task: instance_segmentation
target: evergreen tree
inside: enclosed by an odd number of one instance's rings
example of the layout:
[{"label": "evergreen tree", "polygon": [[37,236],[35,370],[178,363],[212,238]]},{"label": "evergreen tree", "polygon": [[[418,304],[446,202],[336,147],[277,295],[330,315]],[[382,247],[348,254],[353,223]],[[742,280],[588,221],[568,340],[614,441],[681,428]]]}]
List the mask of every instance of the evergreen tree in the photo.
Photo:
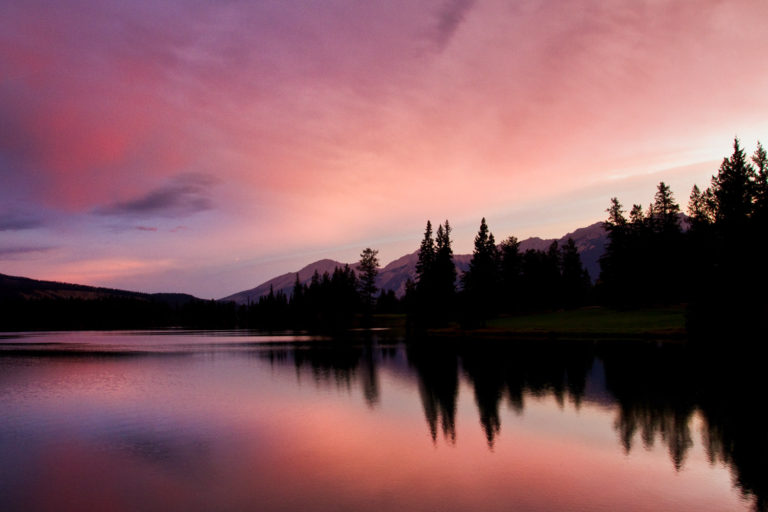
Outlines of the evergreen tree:
[{"label": "evergreen tree", "polygon": [[694,185],[689,198],[688,209],[688,214],[691,220],[691,226],[694,230],[699,229],[711,223],[713,219],[712,218],[707,193],[702,193],[696,184]]},{"label": "evergreen tree", "polygon": [[465,287],[474,287],[485,292],[492,290],[497,274],[498,254],[493,234],[489,232],[485,218],[482,218],[480,228],[474,240],[474,249],[468,272],[464,275]]},{"label": "evergreen tree", "polygon": [[582,305],[585,301],[587,293],[590,287],[590,276],[584,268],[576,245],[573,239],[569,237],[567,242],[561,249],[561,266],[562,270],[561,274],[563,298],[562,301],[564,306],[570,308]]},{"label": "evergreen tree", "polygon": [[336,308],[332,298],[332,286],[331,275],[326,270],[320,277],[315,314],[316,314],[316,324],[315,329],[326,331],[335,329],[333,318],[336,312]]},{"label": "evergreen tree", "polygon": [[443,225],[439,225],[436,235],[435,244],[435,256],[433,264],[433,295],[430,300],[434,305],[434,311],[433,320],[438,323],[444,323],[452,314],[455,299],[457,274],[453,257],[452,242],[450,238],[451,228],[447,219]]},{"label": "evergreen tree", "polygon": [[296,273],[295,280],[293,288],[291,300],[299,302],[303,299],[304,288],[300,281],[298,272]]},{"label": "evergreen tree", "polygon": [[714,206],[715,220],[729,230],[741,229],[752,214],[756,197],[756,189],[755,184],[757,177],[755,170],[747,161],[745,154],[740,145],[738,139],[734,139],[732,156],[723,160],[717,175],[712,178],[711,186]]},{"label": "evergreen tree", "polygon": [[416,279],[411,289],[407,291],[406,305],[410,321],[419,327],[423,327],[430,324],[434,315],[435,307],[433,299],[435,295],[435,273],[436,247],[433,235],[431,222],[428,219],[423,237],[418,252],[418,259],[416,265]]},{"label": "evergreen tree", "polygon": [[559,250],[557,241],[553,241],[546,252],[544,262],[545,262],[542,285],[548,292],[546,297],[544,306],[548,308],[557,308],[561,306],[562,286],[561,275],[560,271],[561,265],[561,255]]},{"label": "evergreen tree", "polygon": [[658,186],[652,206],[652,211],[650,239],[644,245],[650,248],[645,268],[646,272],[640,289],[645,291],[644,296],[645,301],[649,303],[664,303],[677,302],[685,297],[683,273],[684,275],[683,240],[679,216],[679,206],[675,201],[671,189],[662,181]]},{"label": "evergreen tree", "polygon": [[[765,259],[765,255],[768,254],[768,240],[765,235],[768,231],[768,154],[759,141],[756,150],[752,158],[755,168],[755,205],[751,230],[751,239],[755,241],[751,257],[757,259]],[[768,272],[763,265],[762,268],[755,269],[755,276],[753,280],[755,302],[765,304],[768,290]],[[768,312],[768,308],[763,307],[762,317]]]},{"label": "evergreen tree", "polygon": [[416,266],[416,286],[419,291],[431,290],[431,284],[432,272],[436,254],[435,242],[432,235],[432,225],[428,219],[423,239],[420,246],[418,254],[418,260]]},{"label": "evergreen tree", "polygon": [[606,211],[608,214],[608,218],[606,222],[604,222],[604,228],[610,232],[620,230],[625,227],[627,222],[624,213],[623,207],[616,197],[612,197],[611,200],[611,204]]},{"label": "evergreen tree", "polygon": [[295,327],[302,326],[305,322],[305,287],[301,283],[297,272],[289,305],[291,310],[292,320]]},{"label": "evergreen tree", "polygon": [[723,160],[708,189],[697,197],[693,193],[690,209],[700,221],[694,223],[694,232],[690,235],[692,251],[697,257],[692,270],[705,279],[691,280],[693,290],[688,312],[688,328],[694,335],[721,336],[729,339],[744,337],[733,333],[739,330],[744,334],[759,329],[760,319],[765,317],[766,309],[765,289],[768,285],[768,274],[763,267],[749,264],[762,259],[768,250],[765,235],[768,218],[765,207],[768,156],[760,143],[750,163],[736,138],[731,156]]},{"label": "evergreen tree", "polygon": [[654,232],[670,235],[679,234],[681,231],[680,223],[678,215],[679,211],[679,206],[675,201],[670,188],[663,181],[659,183],[651,209],[651,214],[650,219]]},{"label": "evergreen tree", "polygon": [[337,331],[346,329],[353,324],[354,317],[360,305],[361,298],[358,292],[358,281],[353,270],[347,264],[342,267],[336,267],[331,275],[329,284],[324,294],[323,303],[324,304],[322,321],[324,329]]},{"label": "evergreen tree", "polygon": [[375,296],[377,289],[375,282],[378,271],[379,262],[377,256],[379,251],[367,248],[360,254],[360,259],[359,266],[361,274],[360,283],[360,290],[366,323],[370,323],[370,319],[375,303]]},{"label": "evergreen tree", "polygon": [[755,187],[756,205],[755,203],[756,212],[761,217],[761,221],[765,222],[768,215],[768,154],[760,142],[758,142],[757,149],[752,157],[752,161],[755,166]]},{"label": "evergreen tree", "polygon": [[752,160],[756,167],[756,170],[759,176],[764,177],[768,174],[768,154],[760,142],[758,141],[756,150],[752,158]]},{"label": "evergreen tree", "polygon": [[319,273],[316,268],[310,280],[309,291],[313,294],[318,293],[321,285],[321,278]]},{"label": "evergreen tree", "polygon": [[650,264],[654,256],[652,250],[654,230],[656,226],[663,226],[663,222],[659,222],[659,215],[654,213],[654,204],[649,205],[647,214],[643,212],[642,205],[634,204],[630,212],[630,218],[624,234],[623,250],[619,264],[622,276],[622,288],[614,295],[619,298],[619,302],[625,304],[643,302],[647,294],[649,278],[653,273],[650,269]]},{"label": "evergreen tree", "polygon": [[522,293],[522,255],[519,249],[519,242],[516,237],[510,236],[500,244],[500,277],[501,289],[500,294],[502,305],[507,311],[516,311],[521,307]]},{"label": "evergreen tree", "polygon": [[681,299],[684,292],[683,277],[684,246],[679,216],[679,207],[669,186],[661,181],[645,216],[641,204],[633,205],[628,223],[625,219],[621,205],[615,197],[607,210],[608,218],[604,225],[608,232],[609,240],[606,251],[601,260],[601,271],[600,286],[606,300],[616,306],[629,306],[641,304],[675,302]]},{"label": "evergreen tree", "polygon": [[457,276],[455,264],[453,260],[452,242],[450,238],[451,228],[447,219],[444,224],[439,226],[436,236],[436,244],[434,266],[435,283],[438,293],[443,294],[452,295],[455,293]]},{"label": "evergreen tree", "polygon": [[425,232],[418,253],[418,260],[416,266],[416,282],[406,290],[406,298],[405,302],[410,320],[420,327],[444,323],[450,318],[454,307],[456,288],[456,269],[453,259],[452,242],[450,236],[451,228],[447,219],[444,225],[440,224],[433,239],[431,222],[427,221]]},{"label": "evergreen tree", "polygon": [[555,292],[551,287],[553,282],[553,272],[559,272],[554,261],[555,267],[547,252],[539,250],[529,249],[522,255],[521,290],[520,294],[521,300],[520,306],[523,310],[534,311],[551,308],[556,301]]},{"label": "evergreen tree", "polygon": [[260,297],[257,306],[256,324],[269,329],[285,328],[288,324],[288,301],[281,289],[275,292],[271,284],[270,289],[268,294]]},{"label": "evergreen tree", "polygon": [[464,296],[467,301],[465,305],[469,317],[469,321],[473,323],[477,322],[484,323],[486,319],[494,314],[496,308],[499,267],[499,259],[494,237],[489,231],[485,219],[483,217],[478,233],[475,238],[473,255],[468,270],[463,277]]},{"label": "evergreen tree", "polygon": [[601,272],[600,277],[600,287],[605,299],[610,303],[616,304],[620,303],[628,284],[629,269],[627,269],[628,241],[627,221],[624,215],[623,207],[615,196],[607,209],[608,219],[602,224],[608,235],[608,241],[605,252],[600,259]]}]

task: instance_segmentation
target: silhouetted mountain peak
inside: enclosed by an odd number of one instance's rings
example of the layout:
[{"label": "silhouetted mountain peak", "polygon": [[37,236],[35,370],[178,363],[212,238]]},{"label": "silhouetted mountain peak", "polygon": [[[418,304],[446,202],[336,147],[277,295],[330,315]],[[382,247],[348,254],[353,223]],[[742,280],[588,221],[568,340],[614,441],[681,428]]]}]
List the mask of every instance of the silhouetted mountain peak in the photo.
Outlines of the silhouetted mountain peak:
[{"label": "silhouetted mountain peak", "polygon": [[[554,240],[561,246],[566,243],[569,237],[574,239],[583,263],[594,281],[599,275],[599,259],[605,249],[607,238],[602,222],[598,222],[576,230],[558,239],[544,239],[537,237],[531,237],[520,242],[520,250],[523,252],[529,249],[546,250]],[[405,294],[405,286],[408,279],[415,280],[416,274],[415,270],[418,259],[418,250],[398,258],[381,268],[377,277],[377,288],[385,290],[393,290],[399,298]],[[271,286],[275,293],[281,291],[290,297],[296,278],[296,272],[291,272],[271,279],[253,288],[230,295],[219,300],[246,304],[250,301],[256,301],[262,296],[268,294]],[[332,273],[336,267],[343,267],[344,263],[329,259],[322,259],[306,266],[298,271],[299,279],[302,284],[309,282],[315,270],[321,275],[325,272]],[[471,254],[455,254],[454,261],[459,276],[469,268]],[[349,264],[353,269],[357,269],[357,263]]]},{"label": "silhouetted mountain peak", "polygon": [[[271,279],[253,288],[230,295],[218,300],[225,301],[231,301],[241,304],[247,304],[256,301],[262,296],[267,295],[272,287],[274,293],[282,292],[290,297],[298,273],[300,282],[304,284],[308,283],[311,279],[316,270],[321,277],[326,271],[330,274],[338,267],[344,267],[345,264],[331,259],[322,259],[307,265],[296,272],[286,273]],[[357,267],[357,263],[349,265],[354,269]]]}]

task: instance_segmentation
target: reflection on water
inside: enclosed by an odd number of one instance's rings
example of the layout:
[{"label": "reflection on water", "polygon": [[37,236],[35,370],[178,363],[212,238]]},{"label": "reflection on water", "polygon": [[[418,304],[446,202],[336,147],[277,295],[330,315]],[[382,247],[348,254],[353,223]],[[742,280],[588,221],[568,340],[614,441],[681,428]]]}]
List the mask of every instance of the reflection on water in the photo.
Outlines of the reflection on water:
[{"label": "reflection on water", "polygon": [[523,342],[490,343],[438,340],[404,344],[384,339],[357,341],[225,333],[53,333],[0,338],[0,510],[465,510],[469,508],[488,510],[767,510],[768,430],[756,417],[766,391],[756,362],[693,351],[681,345]]}]

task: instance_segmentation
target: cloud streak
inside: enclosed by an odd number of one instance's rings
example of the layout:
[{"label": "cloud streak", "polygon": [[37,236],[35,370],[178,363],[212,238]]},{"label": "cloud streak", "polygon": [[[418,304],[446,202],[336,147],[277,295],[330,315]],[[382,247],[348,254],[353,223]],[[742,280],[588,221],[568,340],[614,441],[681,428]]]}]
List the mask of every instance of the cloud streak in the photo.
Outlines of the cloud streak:
[{"label": "cloud streak", "polygon": [[475,3],[475,0],[446,0],[439,10],[437,17],[437,21],[435,38],[435,42],[441,50],[447,46]]},{"label": "cloud streak", "polygon": [[40,254],[49,252],[55,249],[55,247],[46,246],[46,247],[19,246],[17,247],[0,247],[0,259],[5,260],[14,260],[33,254]]},{"label": "cloud streak", "polygon": [[[167,184],[134,199],[105,206],[95,209],[93,213],[106,216],[147,217],[164,217],[173,218],[184,217],[214,208],[210,188],[219,181],[212,176],[203,174],[185,174],[176,177]],[[151,231],[156,229],[139,226],[139,230]]]},{"label": "cloud streak", "polygon": [[23,213],[11,212],[0,212],[0,231],[16,231],[33,229],[43,226],[43,220],[33,215]]}]

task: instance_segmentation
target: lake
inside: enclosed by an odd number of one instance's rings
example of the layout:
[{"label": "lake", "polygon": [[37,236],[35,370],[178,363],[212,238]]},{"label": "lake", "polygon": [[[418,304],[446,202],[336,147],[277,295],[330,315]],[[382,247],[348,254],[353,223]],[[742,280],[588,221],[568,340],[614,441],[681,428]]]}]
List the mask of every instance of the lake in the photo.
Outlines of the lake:
[{"label": "lake", "polygon": [[766,510],[767,430],[754,413],[764,408],[765,382],[743,366],[696,353],[682,345],[618,342],[555,342],[419,340],[407,344],[382,334],[346,339],[230,332],[83,332],[2,334],[0,347],[0,511],[168,511],[455,511],[721,511]]}]

